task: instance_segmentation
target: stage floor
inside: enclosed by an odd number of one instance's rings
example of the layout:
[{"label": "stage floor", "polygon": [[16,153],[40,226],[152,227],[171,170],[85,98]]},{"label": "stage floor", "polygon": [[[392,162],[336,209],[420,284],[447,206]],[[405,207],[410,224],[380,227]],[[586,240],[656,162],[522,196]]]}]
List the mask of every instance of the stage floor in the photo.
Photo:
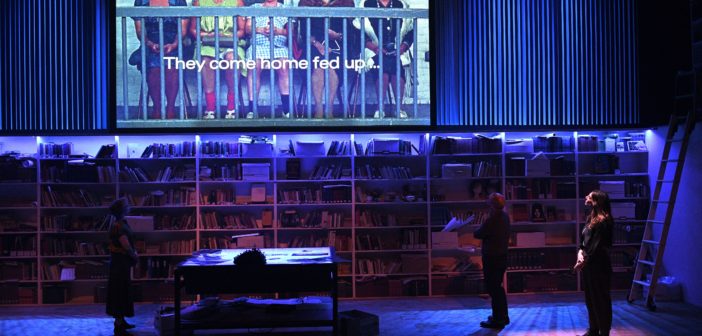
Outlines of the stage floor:
[{"label": "stage floor", "polygon": [[[340,302],[340,311],[356,309],[379,315],[381,335],[529,335],[580,335],[587,329],[587,315],[582,294],[527,294],[509,296],[511,324],[501,331],[480,328],[477,323],[490,314],[488,299],[479,297],[421,298],[364,300],[347,300]],[[15,307],[0,307],[0,335],[42,335],[112,335],[112,319],[104,315],[104,305],[73,305],[69,306]],[[615,295],[612,335],[702,335],[702,309],[683,303],[658,303],[658,312],[650,312],[639,302],[629,305],[624,299],[624,293],[620,292]],[[137,316],[129,320],[139,326],[133,331],[133,335],[158,335],[153,327],[153,315],[159,304],[140,304],[136,306]],[[328,329],[311,329],[295,331],[278,329],[252,329],[229,333],[215,331],[199,332],[197,334],[218,335],[241,334],[256,335],[332,335]]]}]

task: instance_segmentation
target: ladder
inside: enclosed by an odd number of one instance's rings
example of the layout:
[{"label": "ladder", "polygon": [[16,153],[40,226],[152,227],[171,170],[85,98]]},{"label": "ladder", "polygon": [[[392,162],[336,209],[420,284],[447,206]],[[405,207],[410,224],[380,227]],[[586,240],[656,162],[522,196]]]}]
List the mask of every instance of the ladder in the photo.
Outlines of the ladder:
[{"label": "ladder", "polygon": [[[680,94],[676,88],[675,105],[670,119],[659,169],[652,200],[645,226],[644,233],[637,260],[632,285],[628,297],[628,302],[633,302],[638,296],[640,287],[642,292],[646,292],[646,307],[653,312],[656,308],[654,300],[658,279],[660,275],[663,258],[680,180],[682,173],[690,137],[696,121],[695,115],[696,99],[696,77],[694,71],[683,71],[676,74],[676,87],[680,85],[680,81],[685,78],[689,78],[691,91]],[[660,240],[653,240],[654,225],[662,225]],[[660,197],[665,186],[668,191],[667,198]],[[674,144],[678,149],[676,156],[671,154]],[[661,220],[657,215],[659,210],[664,212]],[[686,103],[683,109],[681,103]]]}]

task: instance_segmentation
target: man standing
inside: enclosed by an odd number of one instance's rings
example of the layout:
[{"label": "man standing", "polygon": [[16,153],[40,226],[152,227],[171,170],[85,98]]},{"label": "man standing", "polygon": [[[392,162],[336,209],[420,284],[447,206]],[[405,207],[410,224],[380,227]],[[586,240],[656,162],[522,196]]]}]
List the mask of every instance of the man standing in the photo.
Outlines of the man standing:
[{"label": "man standing", "polygon": [[503,279],[507,266],[508,243],[510,235],[510,220],[508,214],[504,211],[505,201],[505,197],[501,194],[497,193],[493,193],[489,195],[487,202],[490,207],[489,216],[485,221],[474,233],[474,237],[482,240],[482,255],[484,279],[487,291],[491,298],[492,314],[487,320],[480,323],[481,327],[487,328],[502,329],[506,325],[510,323],[508,313],[507,303],[505,291],[503,287]]}]

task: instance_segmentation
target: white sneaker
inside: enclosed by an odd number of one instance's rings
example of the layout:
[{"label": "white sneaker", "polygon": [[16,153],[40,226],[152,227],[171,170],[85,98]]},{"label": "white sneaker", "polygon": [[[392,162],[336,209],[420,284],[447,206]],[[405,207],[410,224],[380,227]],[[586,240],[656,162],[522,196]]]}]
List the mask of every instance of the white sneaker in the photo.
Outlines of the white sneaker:
[{"label": "white sneaker", "polygon": [[254,117],[254,113],[252,112],[248,112],[246,116],[246,119],[253,119]]},{"label": "white sneaker", "polygon": [[290,113],[283,113],[283,118],[288,119],[290,119]]},{"label": "white sneaker", "polygon": [[212,120],[210,119],[215,119],[215,112],[213,111],[205,111],[204,116],[203,114],[203,119]]},{"label": "white sneaker", "polygon": [[399,114],[399,118],[403,119],[407,119],[408,118],[408,114],[404,111],[401,110]]},{"label": "white sneaker", "polygon": [[228,110],[226,116],[225,114],[225,119],[235,119],[237,118],[237,114],[235,110]]},{"label": "white sneaker", "polygon": [[380,111],[376,110],[378,111],[375,111],[373,118],[377,119],[382,118],[384,118],[384,112]]}]

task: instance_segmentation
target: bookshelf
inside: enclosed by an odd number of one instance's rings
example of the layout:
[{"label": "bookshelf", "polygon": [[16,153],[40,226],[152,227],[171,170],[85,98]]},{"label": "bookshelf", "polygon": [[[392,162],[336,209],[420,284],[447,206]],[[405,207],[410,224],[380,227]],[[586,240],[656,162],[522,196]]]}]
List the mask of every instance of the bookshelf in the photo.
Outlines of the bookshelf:
[{"label": "bookshelf", "polygon": [[[487,217],[485,199],[490,192],[504,192],[513,230],[506,284],[509,293],[580,290],[580,280],[570,272],[585,214],[582,201],[588,191],[597,188],[609,190],[615,204],[616,225],[612,255],[615,272],[613,288],[627,288],[649,203],[648,153],[643,132],[623,131],[619,132],[491,133],[433,133],[371,134],[367,133],[295,134],[205,134],[0,138],[3,165],[14,169],[0,169],[0,252],[0,304],[38,304],[104,302],[107,269],[106,228],[107,205],[117,197],[128,197],[133,205],[130,222],[134,228],[140,259],[132,274],[139,302],[171,300],[173,267],[199,248],[334,246],[339,256],[349,261],[339,265],[339,296],[350,298],[483,294],[480,241],[472,238],[473,227],[467,226],[452,235],[439,232],[452,216],[474,216],[479,224]],[[256,233],[233,241],[229,237]]]}]

